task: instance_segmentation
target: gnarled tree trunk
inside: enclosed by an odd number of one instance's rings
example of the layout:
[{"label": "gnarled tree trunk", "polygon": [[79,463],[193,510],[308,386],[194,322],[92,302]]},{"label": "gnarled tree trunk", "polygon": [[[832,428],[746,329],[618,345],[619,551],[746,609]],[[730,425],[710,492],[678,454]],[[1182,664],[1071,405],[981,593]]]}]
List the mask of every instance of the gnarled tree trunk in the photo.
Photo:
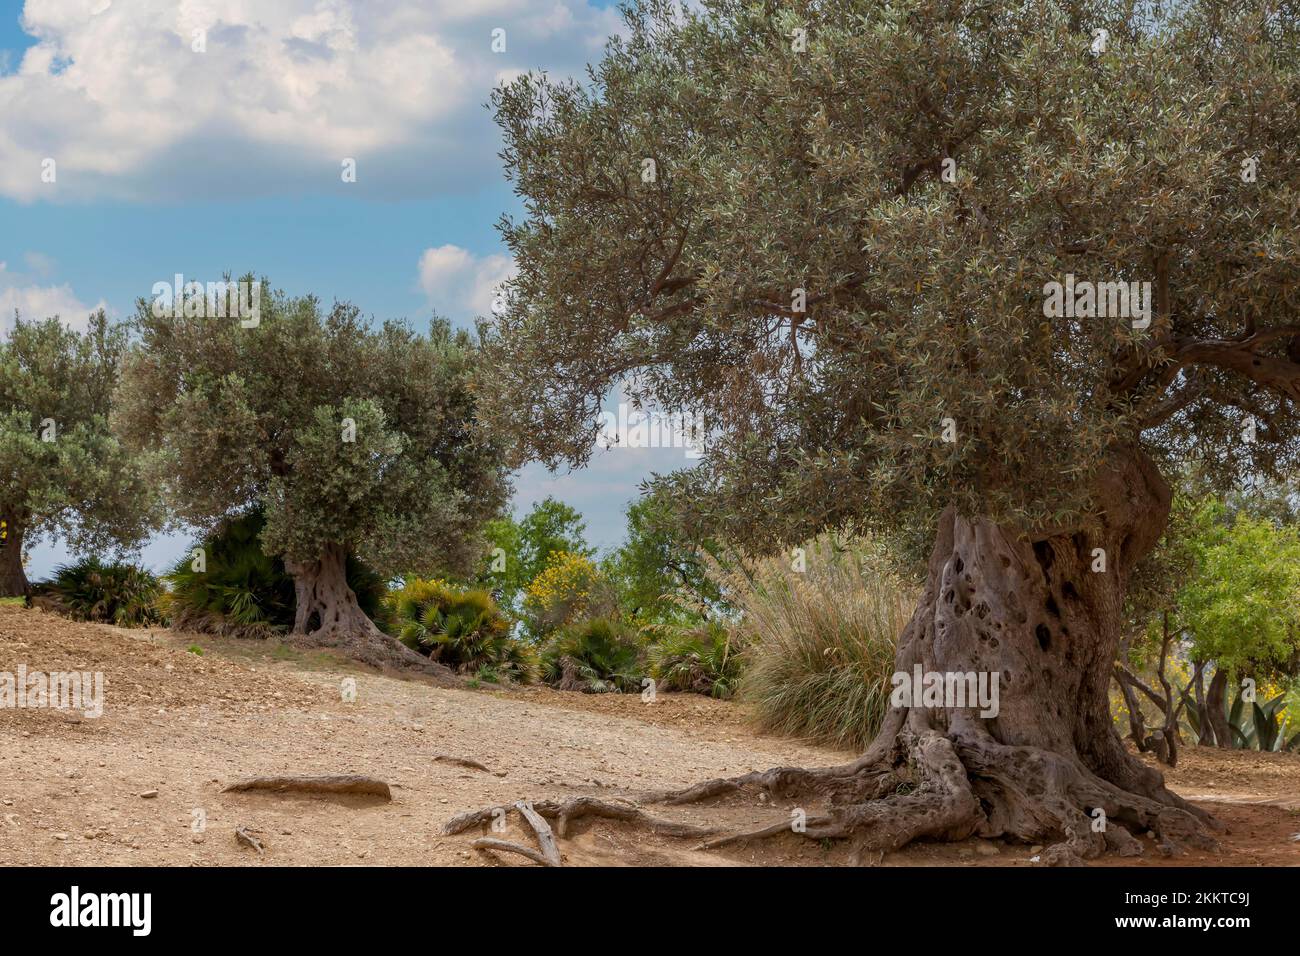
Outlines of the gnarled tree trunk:
[{"label": "gnarled tree trunk", "polygon": [[6,538],[0,542],[0,597],[25,597],[29,594],[30,586],[25,574],[22,562],[23,529],[17,527],[12,519],[6,518]]},{"label": "gnarled tree trunk", "polygon": [[380,668],[388,667],[420,671],[436,677],[449,686],[461,683],[449,669],[415,652],[379,630],[363,611],[346,578],[346,549],[340,545],[328,545],[316,561],[298,561],[286,557],[284,565],[294,580],[296,602],[294,627],[292,633],[294,642],[304,646],[337,648],[358,661]]},{"label": "gnarled tree trunk", "polygon": [[[701,784],[684,791],[649,795],[651,800],[679,804],[757,785],[784,796],[819,792],[831,798],[828,813],[807,819],[807,837],[852,837],[864,848],[887,852],[918,838],[959,839],[974,834],[1048,845],[1045,862],[1068,863],[1109,850],[1130,856],[1143,852],[1136,835],[1153,834],[1162,853],[1177,854],[1188,844],[1211,849],[1213,819],[1166,789],[1162,775],[1126,752],[1109,715],[1108,687],[1120,640],[1125,589],[1132,568],[1157,542],[1168,516],[1171,492],[1148,457],[1136,449],[1123,453],[1099,482],[1100,519],[1088,526],[1028,538],[987,521],[966,519],[950,509],[942,515],[923,596],[897,647],[896,667],[899,674],[975,675],[997,675],[997,713],[981,715],[981,706],[927,701],[891,707],[881,732],[863,757],[849,765],[818,770],[784,768]],[[790,831],[787,823],[711,841],[712,846]]]}]

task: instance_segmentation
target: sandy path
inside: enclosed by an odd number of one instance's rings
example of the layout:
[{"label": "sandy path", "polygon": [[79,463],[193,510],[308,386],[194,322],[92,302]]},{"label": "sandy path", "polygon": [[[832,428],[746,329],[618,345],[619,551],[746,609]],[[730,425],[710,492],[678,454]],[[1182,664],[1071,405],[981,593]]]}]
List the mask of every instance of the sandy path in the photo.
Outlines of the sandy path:
[{"label": "sandy path", "polygon": [[[613,796],[785,764],[814,765],[840,762],[850,755],[753,733],[737,706],[690,695],[662,695],[649,705],[633,695],[588,696],[550,691],[447,690],[357,670],[337,661],[276,646],[161,631],[154,635],[72,623],[42,612],[0,607],[0,671],[13,671],[19,663],[45,670],[101,670],[108,680],[104,716],[78,720],[52,710],[0,710],[0,858],[11,864],[334,865],[408,864],[515,865],[469,849],[471,835],[441,838],[439,826],[455,813],[519,799],[594,794]],[[1285,800],[1300,791],[1300,759],[1292,755],[1192,754],[1171,778],[1176,790],[1204,795],[1233,827],[1227,857],[1186,859],[1183,863],[1299,864],[1300,810]],[[842,863],[848,849],[791,837],[723,855],[692,852],[687,844],[600,823],[561,842],[568,863],[817,864]],[[393,802],[221,793],[221,786],[248,775],[363,773],[386,779],[393,787]],[[885,861],[897,865],[1028,865],[1029,849],[974,839],[955,846],[915,846]],[[698,822],[769,823],[777,811],[756,801],[750,806],[683,809],[672,815]],[[267,846],[264,857],[235,843],[235,827],[258,830]],[[434,760],[439,755],[472,758],[487,766],[488,773]],[[354,679],[357,699],[345,702],[341,682]],[[528,839],[512,826],[508,839]],[[201,644],[203,656],[184,650]]]},{"label": "sandy path", "polygon": [[[131,864],[227,864],[257,862],[288,864],[492,864],[492,859],[468,850],[467,839],[438,837],[440,824],[457,812],[521,798],[640,790],[780,764],[836,762],[844,755],[745,732],[726,704],[687,695],[662,695],[650,705],[633,696],[600,702],[542,689],[520,693],[445,689],[353,670],[313,670],[321,661],[215,658],[234,643],[196,636],[130,634],[64,621],[47,614],[0,607],[0,670],[14,670],[19,661],[43,670],[103,669],[108,683],[104,716],[72,723],[64,713],[46,710],[0,711],[0,857],[10,863]],[[393,803],[220,793],[221,786],[243,776],[275,773],[318,774],[362,772],[388,780],[394,791]],[[264,833],[268,852],[262,860],[232,839],[236,826],[250,826]],[[438,754],[473,758],[490,768],[490,774],[433,760]],[[340,684],[345,677],[356,681],[356,700],[345,703]],[[202,658],[182,649],[197,641],[205,648]],[[193,824],[201,817],[206,832],[194,835]]]}]

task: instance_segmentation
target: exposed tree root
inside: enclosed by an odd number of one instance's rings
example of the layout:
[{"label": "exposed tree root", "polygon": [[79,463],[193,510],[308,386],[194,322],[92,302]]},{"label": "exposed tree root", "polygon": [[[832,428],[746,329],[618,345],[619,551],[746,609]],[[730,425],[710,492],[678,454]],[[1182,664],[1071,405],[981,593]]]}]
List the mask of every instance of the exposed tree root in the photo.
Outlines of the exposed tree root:
[{"label": "exposed tree root", "polygon": [[471,845],[476,850],[492,850],[517,854],[533,861],[543,866],[559,866],[559,862],[553,862],[544,854],[523,845],[498,839],[484,837],[475,840]]},{"label": "exposed tree root", "polygon": [[[856,775],[862,782],[858,787],[845,786],[844,768],[803,771],[794,775],[770,772],[750,776],[741,786],[757,783],[768,788],[792,781],[802,794],[821,791],[836,799],[849,792],[866,797],[865,801],[831,806],[827,812],[800,818],[788,817],[758,829],[719,836],[700,844],[704,850],[795,832],[812,839],[853,838],[856,852],[891,852],[918,838],[960,840],[972,834],[979,826],[980,808],[951,742],[930,730],[914,740],[911,750],[918,779],[914,790],[903,785],[903,779],[893,770],[858,769]],[[667,802],[680,804],[717,795],[745,777],[730,781],[720,781],[668,796]]]},{"label": "exposed tree root", "polygon": [[232,783],[223,788],[222,792],[268,791],[275,793],[291,792],[336,795],[362,795],[379,797],[391,801],[392,797],[389,785],[385,782],[372,777],[357,775],[334,775],[330,776],[268,776],[249,778]]},{"label": "exposed tree root", "polygon": [[[550,800],[532,802],[531,807],[543,818],[555,820],[559,837],[567,836],[570,822],[587,817],[607,818],[635,824],[660,835],[701,839],[717,833],[717,829],[682,823],[651,816],[633,802],[613,802],[582,796],[562,801]],[[444,823],[442,835],[456,835],[477,826],[487,826],[513,809],[505,804],[460,814]]]},{"label": "exposed tree root", "polygon": [[[697,849],[714,850],[794,833],[813,840],[850,839],[854,866],[869,858],[874,862],[916,840],[957,841],[973,836],[1009,838],[1024,843],[1053,843],[1038,856],[1043,866],[1076,866],[1107,851],[1122,856],[1141,856],[1144,844],[1133,833],[1154,833],[1159,853],[1178,856],[1189,846],[1212,850],[1216,845],[1203,814],[1171,794],[1169,803],[1122,790],[1061,755],[1035,748],[1009,747],[986,737],[952,739],[932,730],[902,733],[889,756],[821,769],[782,768],[707,781],[683,790],[643,793],[636,802],[612,802],[586,797],[534,803],[536,813],[557,821],[557,835],[564,837],[570,820],[591,816],[633,823],[660,835],[698,840]],[[653,817],[640,804],[687,805],[742,793],[763,793],[782,798],[823,797],[829,805],[804,815],[787,811],[759,828],[732,832]],[[442,831],[449,836],[490,822],[511,809],[503,806],[465,813],[447,822]]]},{"label": "exposed tree root", "polygon": [[339,651],[351,659],[376,669],[418,673],[432,678],[434,683],[442,687],[463,687],[463,680],[446,666],[417,653],[379,630],[362,614],[359,619],[342,624],[325,626],[310,632],[290,634],[289,643],[308,649],[330,649]]}]

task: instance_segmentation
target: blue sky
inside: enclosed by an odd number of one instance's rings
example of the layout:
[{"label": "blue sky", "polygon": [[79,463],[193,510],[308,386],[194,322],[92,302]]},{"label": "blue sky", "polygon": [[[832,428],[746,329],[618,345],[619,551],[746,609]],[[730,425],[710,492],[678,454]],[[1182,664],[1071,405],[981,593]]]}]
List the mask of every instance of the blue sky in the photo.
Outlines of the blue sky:
[{"label": "blue sky", "polygon": [[[435,310],[462,324],[487,308],[492,289],[512,267],[494,227],[501,213],[519,208],[501,174],[496,129],[483,105],[494,83],[533,68],[571,76],[594,58],[619,21],[607,2],[567,0],[281,0],[273,5],[221,0],[186,7],[162,0],[0,0],[0,330],[8,325],[15,307],[30,318],[56,314],[75,326],[97,305],[124,319],[137,299],[178,272],[201,281],[252,269],[288,291],[350,300],[379,319],[399,316],[422,328]],[[603,453],[584,471],[553,477],[534,465],[517,477],[517,508],[552,493],[585,513],[592,542],[608,548],[624,537],[623,510],[648,474],[689,465],[681,449],[622,449]],[[185,538],[161,538],[145,547],[144,562],[159,569],[184,550]],[[69,555],[56,543],[33,548],[28,574],[37,579]],[[342,160],[356,160],[356,182],[342,182]],[[492,49],[494,30],[504,30],[505,51]],[[54,159],[54,182],[41,177],[48,159]]]}]

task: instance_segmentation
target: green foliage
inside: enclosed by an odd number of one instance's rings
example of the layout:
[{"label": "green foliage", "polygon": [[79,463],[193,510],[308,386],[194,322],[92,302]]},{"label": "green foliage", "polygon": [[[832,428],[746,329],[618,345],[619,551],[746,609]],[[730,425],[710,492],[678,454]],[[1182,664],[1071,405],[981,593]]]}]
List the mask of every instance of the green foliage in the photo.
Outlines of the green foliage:
[{"label": "green foliage", "polygon": [[1265,518],[1256,518],[1241,510],[1232,518],[1220,503],[1208,502],[1197,515],[1197,532],[1190,542],[1195,569],[1176,597],[1181,623],[1191,637],[1190,655],[1194,660],[1215,661],[1219,668],[1265,676],[1280,673],[1294,673],[1300,662],[1300,529],[1277,525]]},{"label": "green foliage", "polygon": [[512,636],[509,618],[498,609],[490,594],[482,590],[462,590],[439,580],[412,579],[386,597],[382,621],[387,630],[409,647],[463,673],[474,673],[477,679],[495,682],[530,682],[535,679],[537,664],[534,649]]},{"label": "green foliage", "polygon": [[[191,553],[180,559],[167,576],[172,589],[164,600],[174,629],[259,638],[281,633],[292,627],[294,620],[294,584],[281,558],[268,555],[260,542],[265,520],[257,510],[227,520],[218,531],[205,537],[198,546],[204,550],[204,571],[196,570]],[[354,557],[347,558],[347,580],[366,615],[374,619],[387,588],[380,577]]]},{"label": "green foliage", "polygon": [[[490,550],[482,565],[477,582],[491,588],[501,604],[517,612],[521,610],[520,603],[524,591],[545,569],[554,554],[562,552],[592,558],[596,552],[585,540],[585,522],[577,510],[549,496],[534,505],[521,521],[508,516],[491,520],[484,528],[490,549],[500,549],[496,556]],[[494,560],[505,565],[498,570],[493,567]]]},{"label": "green foliage", "polygon": [[426,337],[395,321],[374,327],[355,306],[339,302],[326,311],[314,296],[290,297],[262,284],[259,325],[245,329],[239,320],[159,316],[142,300],[135,319],[142,341],[125,362],[114,422],[133,446],[160,448],[159,476],[179,517],[197,527],[214,528],[228,515],[256,507],[265,513],[264,550],[308,564],[340,546],[381,575],[469,570],[482,556],[481,524],[502,507],[506,487],[504,465],[487,430],[475,425],[475,399],[467,383],[478,354],[470,337],[435,319]]},{"label": "green foliage", "polygon": [[794,570],[790,556],[768,557],[750,565],[713,571],[726,599],[739,615],[734,629],[744,648],[738,698],[750,704],[761,727],[777,733],[814,739],[840,747],[863,749],[874,737],[888,708],[896,641],[910,615],[914,596],[898,579],[885,556],[868,540],[826,534],[804,545],[805,571]]},{"label": "green foliage", "polygon": [[88,557],[74,563],[57,568],[52,579],[36,588],[39,595],[49,601],[56,610],[77,620],[107,623],[123,627],[144,627],[164,623],[157,604],[162,588],[159,579],[147,570],[124,563],[106,563],[95,557]]},{"label": "green foliage", "polygon": [[[631,2],[626,26],[583,83],[527,73],[493,93],[505,167],[526,211],[501,229],[519,270],[507,287],[504,308],[487,321],[486,412],[525,453],[550,464],[589,460],[602,396],[618,381],[630,402],[704,415],[708,432],[702,464],[667,481],[705,528],[757,545],[796,541],[849,519],[930,530],[943,506],[1024,528],[1082,527],[1095,510],[1095,477],[1117,451],[1137,443],[1159,463],[1200,458],[1219,488],[1247,475],[1283,475],[1300,463],[1297,345],[1289,302],[1300,265],[1293,206],[1300,183],[1300,12],[1260,0],[1196,0],[1152,6],[1121,0],[1050,0],[1029,4],[923,0],[767,3],[715,0],[691,4]],[[1092,282],[1150,283],[1151,326],[1116,315],[1078,320],[1045,315],[1045,287],[1070,275]],[[1249,156],[1267,171],[1248,183],[1240,174]],[[1093,54],[1093,29],[1106,29],[1109,50]],[[1257,442],[1241,441],[1248,415],[1259,423]],[[954,421],[956,441],[940,440],[944,418]],[[806,50],[791,42],[795,28],[806,31]]]},{"label": "green foliage", "polygon": [[669,625],[654,629],[657,633],[647,651],[650,674],[656,679],[658,690],[692,692],[725,699],[733,695],[741,675],[741,658],[738,647],[733,646],[731,635],[724,623],[716,619],[695,626]]},{"label": "green foliage", "polygon": [[622,613],[631,620],[644,624],[703,622],[709,611],[720,603],[720,593],[706,574],[703,557],[706,553],[716,557],[719,549],[711,542],[695,542],[688,538],[676,520],[673,505],[664,495],[651,493],[630,504],[627,510],[628,539],[602,563],[602,570],[615,587]]},{"label": "green foliage", "polygon": [[560,629],[543,648],[541,654],[541,674],[545,682],[561,690],[575,690],[590,693],[619,692],[638,692],[645,675],[642,648],[634,631],[616,619],[597,617],[584,619]]},{"label": "green foliage", "polygon": [[127,347],[126,327],[110,324],[102,311],[91,316],[85,333],[65,328],[57,317],[33,323],[18,317],[7,335],[0,336],[0,519],[6,523],[6,547],[22,547],[42,538],[61,537],[74,552],[120,551],[138,543],[156,527],[160,519],[158,495],[143,474],[143,456],[130,453],[109,432],[110,403],[118,380],[120,360]]}]

